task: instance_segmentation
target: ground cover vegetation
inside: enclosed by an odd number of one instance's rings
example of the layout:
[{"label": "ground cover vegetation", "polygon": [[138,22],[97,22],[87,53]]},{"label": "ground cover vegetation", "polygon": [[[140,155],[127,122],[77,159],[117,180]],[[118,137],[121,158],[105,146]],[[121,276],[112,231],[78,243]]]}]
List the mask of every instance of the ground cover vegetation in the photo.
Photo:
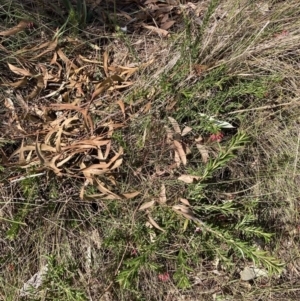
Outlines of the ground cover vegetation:
[{"label": "ground cover vegetation", "polygon": [[299,183],[300,104],[299,93],[300,8],[297,1],[205,0],[201,1],[153,0],[139,1],[89,0],[25,0],[1,0],[0,5],[0,152],[0,300],[225,300],[299,300]]}]

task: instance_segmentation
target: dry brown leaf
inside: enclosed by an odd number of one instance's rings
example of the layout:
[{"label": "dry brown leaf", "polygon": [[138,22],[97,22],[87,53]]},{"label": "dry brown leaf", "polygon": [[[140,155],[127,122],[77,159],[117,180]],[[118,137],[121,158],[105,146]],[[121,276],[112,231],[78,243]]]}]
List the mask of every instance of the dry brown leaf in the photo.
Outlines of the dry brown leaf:
[{"label": "dry brown leaf", "polygon": [[161,24],[160,27],[160,28],[164,30],[168,30],[170,28],[174,25],[175,21],[171,20],[169,21],[167,21]]},{"label": "dry brown leaf", "polygon": [[49,46],[52,42],[53,41],[48,41],[46,42],[45,42],[30,49],[31,52],[37,52],[35,51],[40,50],[44,48]]},{"label": "dry brown leaf", "polygon": [[200,137],[195,138],[195,140],[198,144],[199,143],[203,142],[203,140],[202,136],[198,136]]},{"label": "dry brown leaf", "polygon": [[166,108],[167,111],[172,111],[176,105],[177,104],[177,100],[173,101],[175,100],[171,101],[170,101]]},{"label": "dry brown leaf", "polygon": [[107,78],[109,77],[108,66],[108,57],[109,57],[107,52],[106,50],[103,54],[103,67],[105,74]]},{"label": "dry brown leaf", "polygon": [[159,1],[157,0],[146,0],[144,4],[146,5],[149,4],[156,3]]},{"label": "dry brown leaf", "polygon": [[61,127],[56,134],[56,142],[55,144],[57,152],[60,153],[61,151],[61,137],[63,130],[63,128]]},{"label": "dry brown leaf", "polygon": [[8,66],[11,71],[16,74],[19,75],[25,76],[32,77],[35,75],[33,74],[28,70],[11,65],[13,64],[8,63]]},{"label": "dry brown leaf", "polygon": [[1,31],[0,34],[0,36],[8,36],[13,35],[21,31],[22,31],[28,27],[32,22],[24,20],[23,20],[19,22],[19,24],[5,31]]},{"label": "dry brown leaf", "polygon": [[97,186],[100,192],[101,192],[108,195],[109,196],[113,198],[111,199],[121,199],[121,197],[107,189],[100,180],[96,178],[95,180],[98,186]]},{"label": "dry brown leaf", "polygon": [[178,179],[179,180],[189,184],[201,180],[201,177],[197,176],[184,174],[185,175],[181,175]]},{"label": "dry brown leaf", "polygon": [[38,75],[40,76],[37,76],[37,84],[32,91],[26,98],[27,101],[34,99],[41,91],[44,87],[44,80],[42,75]]},{"label": "dry brown leaf", "polygon": [[104,81],[97,85],[92,95],[91,100],[93,100],[101,93],[107,90],[108,88],[109,90],[109,87],[113,85],[113,82],[111,78],[108,78],[104,80]]},{"label": "dry brown leaf", "polygon": [[123,89],[133,85],[134,83],[135,82],[130,82],[126,81],[125,83],[125,81],[120,85],[115,84],[108,88],[108,91],[118,90],[119,89]]},{"label": "dry brown leaf", "polygon": [[62,68],[60,64],[57,63],[57,58],[58,56],[56,52],[55,53],[54,51],[53,56],[50,62],[50,65],[52,65],[56,64]]},{"label": "dry brown leaf", "polygon": [[73,158],[74,154],[72,154],[70,155],[58,163],[57,162],[57,167],[61,167],[62,166],[71,159]]},{"label": "dry brown leaf", "polygon": [[169,121],[170,121],[173,128],[175,132],[176,133],[180,135],[181,135],[181,131],[178,123],[174,118],[170,117],[168,117]]},{"label": "dry brown leaf", "polygon": [[140,211],[148,209],[154,206],[155,202],[154,200],[147,202],[142,204],[138,210]]},{"label": "dry brown leaf", "polygon": [[180,163],[181,163],[180,157],[177,151],[175,149],[175,153],[174,157],[175,163],[177,167],[180,167]]},{"label": "dry brown leaf", "polygon": [[81,55],[77,56],[84,62],[94,64],[98,64],[102,65],[102,62],[97,60],[91,60],[86,58]]},{"label": "dry brown leaf", "polygon": [[106,144],[106,148],[104,156],[103,153],[101,149],[102,148],[98,148],[98,156],[97,156],[99,160],[105,160],[108,156],[110,152],[111,146],[111,140],[106,140],[109,142]]},{"label": "dry brown leaf", "polygon": [[179,214],[184,216],[186,218],[190,220],[195,220],[197,219],[194,214],[190,208],[184,205],[174,205],[172,208],[175,212]]},{"label": "dry brown leaf", "polygon": [[186,135],[191,131],[192,131],[192,128],[187,126],[182,130],[182,132],[181,136],[185,136]]},{"label": "dry brown leaf", "polygon": [[23,87],[26,86],[27,82],[27,77],[23,77],[23,78],[15,82],[10,83],[6,83],[0,84],[3,86],[9,86],[15,88]]},{"label": "dry brown leaf", "polygon": [[[54,51],[56,48],[58,43],[58,39],[56,37],[56,39],[50,42],[50,43],[48,42],[43,44],[43,48],[47,46],[48,46],[46,50],[43,51],[43,52],[36,56],[32,58],[32,60],[36,60],[36,59],[41,57],[45,54],[49,52]],[[56,63],[57,54],[55,54],[55,61]],[[50,65],[54,59],[54,56],[53,59],[52,58]]]},{"label": "dry brown leaf", "polygon": [[166,37],[169,33],[168,31],[154,26],[147,25],[144,23],[142,23],[142,26],[147,29],[151,31],[152,32],[154,32],[163,37]]},{"label": "dry brown leaf", "polygon": [[9,160],[10,160],[15,156],[18,154],[19,154],[19,161],[20,163],[20,158],[24,158],[24,152],[29,151],[35,150],[35,146],[34,145],[30,146],[24,146],[22,142],[22,144],[21,147],[14,152],[13,153],[10,157]]},{"label": "dry brown leaf", "polygon": [[[87,182],[93,185],[93,179],[91,175],[88,171],[83,171],[83,173],[85,177]],[[81,170],[85,170],[86,166],[82,161],[80,164],[80,166]]]},{"label": "dry brown leaf", "polygon": [[[68,59],[61,49],[59,49],[56,51],[58,55],[64,63],[65,63],[67,67],[71,69],[72,68],[74,70],[78,69],[78,68],[73,62]],[[70,70],[67,71],[70,72]]]},{"label": "dry brown leaf", "polygon": [[111,166],[115,165],[113,164],[122,154],[123,156],[123,149],[124,148],[120,147],[118,153],[117,152],[113,158],[112,158],[108,164],[108,166]]},{"label": "dry brown leaf", "polygon": [[92,120],[89,114],[88,113],[88,109],[84,109],[74,105],[70,104],[60,104],[54,103],[56,104],[50,104],[51,108],[54,110],[73,110],[77,111],[81,113],[84,119],[85,124],[86,128],[92,132],[94,131],[94,125]]},{"label": "dry brown leaf", "polygon": [[44,164],[45,166],[50,168],[51,169],[55,172],[57,176],[61,176],[62,174],[61,175],[61,170],[56,167],[55,163],[60,156],[60,154],[56,155],[56,156],[52,158],[50,162],[46,161]]},{"label": "dry brown leaf", "polygon": [[[36,149],[35,143],[34,145],[30,145],[21,147],[13,153],[10,157],[10,159],[14,157],[16,155],[22,152],[33,151]],[[55,148],[48,145],[42,144],[40,147],[42,151],[47,151],[55,153],[56,151],[56,149]]]},{"label": "dry brown leaf", "polygon": [[192,67],[194,67],[195,71],[198,76],[201,75],[201,74],[209,69],[209,66],[207,65],[202,65],[196,64]]},{"label": "dry brown leaf", "polygon": [[90,132],[93,133],[94,131],[94,125],[93,121],[91,117],[88,113],[88,109],[85,109],[81,111],[82,115],[84,119],[87,130],[91,129],[90,130]]},{"label": "dry brown leaf", "polygon": [[19,120],[16,120],[16,126],[18,130],[24,134],[28,134],[27,133],[21,126]]},{"label": "dry brown leaf", "polygon": [[122,194],[122,197],[123,195],[126,199],[130,199],[135,197],[141,193],[137,191],[136,192],[126,193]]},{"label": "dry brown leaf", "polygon": [[201,155],[202,159],[203,162],[206,163],[208,162],[209,156],[208,149],[206,148],[207,147],[201,144],[196,144],[196,146],[199,151]]},{"label": "dry brown leaf", "polygon": [[173,139],[173,133],[171,129],[167,126],[165,125],[164,127],[166,131],[167,137],[167,143],[170,144],[172,143]]},{"label": "dry brown leaf", "polygon": [[113,71],[111,72],[118,73],[121,77],[125,76],[125,80],[127,81],[134,73],[143,68],[145,68],[152,64],[155,60],[153,59],[149,61],[140,65],[133,67],[128,67],[122,66],[116,65],[118,66],[112,66],[108,67],[108,70]]},{"label": "dry brown leaf", "polygon": [[185,153],[182,145],[179,141],[175,140],[173,142],[177,152],[178,152],[180,159],[183,165],[186,165],[187,163],[186,155]]},{"label": "dry brown leaf", "polygon": [[159,197],[159,199],[158,199],[160,203],[165,204],[167,202],[166,193],[166,189],[164,184],[162,184],[161,187],[161,191]]},{"label": "dry brown leaf", "polygon": [[104,167],[107,167],[107,164],[104,165],[104,166],[101,164],[94,164],[90,166],[80,170],[83,174],[86,173],[93,175],[101,175],[106,173],[109,172],[109,169]]},{"label": "dry brown leaf", "polygon": [[[75,143],[75,144],[62,147],[62,151],[64,151],[74,149],[81,152],[85,150],[86,149],[90,149],[92,148],[97,149],[97,147],[92,145],[81,145],[77,143]],[[103,145],[106,145],[107,144],[104,140],[103,143]],[[108,166],[109,164],[104,163]]]},{"label": "dry brown leaf", "polygon": [[151,101],[149,101],[143,108],[142,110],[144,114],[145,113],[149,112],[152,106]]},{"label": "dry brown leaf", "polygon": [[51,169],[59,176],[61,175],[61,170],[57,168],[55,164],[56,160],[60,157],[60,155],[54,156],[51,160],[50,162],[44,157],[42,153],[40,144],[37,142],[36,141],[35,150],[40,161],[42,165]]},{"label": "dry brown leaf", "polygon": [[125,106],[123,100],[121,100],[121,99],[117,101],[117,103],[120,107],[124,117],[125,119]]},{"label": "dry brown leaf", "polygon": [[184,205],[189,206],[190,206],[190,204],[188,200],[184,198],[180,198],[179,201],[180,199],[180,203],[181,201]]},{"label": "dry brown leaf", "polygon": [[102,126],[107,127],[108,127],[109,130],[108,131],[106,134],[107,136],[107,138],[111,138],[113,134],[115,128],[118,128],[117,124],[111,123],[113,122],[107,122],[109,123],[102,124]]},{"label": "dry brown leaf", "polygon": [[192,153],[190,148],[188,147],[190,146],[186,146],[186,150],[185,148],[186,155],[188,155]]},{"label": "dry brown leaf", "polygon": [[10,98],[5,98],[4,104],[6,108],[8,108],[13,114],[15,110],[14,104]]},{"label": "dry brown leaf", "polygon": [[118,158],[110,168],[110,170],[116,169],[117,168],[122,164],[123,160],[124,159],[120,158],[119,159]]},{"label": "dry brown leaf", "polygon": [[165,230],[160,227],[151,216],[152,215],[148,215],[149,221],[151,225],[152,225],[159,230],[163,232],[165,232]]},{"label": "dry brown leaf", "polygon": [[[22,151],[20,151],[19,159],[19,163],[26,162],[28,162],[25,160],[24,153],[23,151]],[[22,140],[21,147],[19,148],[23,149],[24,147],[24,140]]]},{"label": "dry brown leaf", "polygon": [[36,142],[35,149],[36,152],[38,157],[39,158],[41,163],[43,164],[47,161],[46,160],[43,155],[41,151],[41,150],[40,146],[38,142]]},{"label": "dry brown leaf", "polygon": [[79,196],[81,200],[84,200],[84,195],[85,187],[83,184],[82,187],[81,187]]},{"label": "dry brown leaf", "polygon": [[100,137],[95,137],[94,139],[90,139],[82,140],[76,142],[76,145],[87,145],[99,147],[100,146],[108,145],[111,141],[112,140],[102,140],[102,139],[101,135]]},{"label": "dry brown leaf", "polygon": [[127,81],[134,73],[140,69],[143,65],[140,67],[130,67],[116,66],[112,66],[108,67],[108,71],[109,70],[113,72],[117,73],[121,76],[125,78],[125,81]]},{"label": "dry brown leaf", "polygon": [[[166,15],[163,15],[160,21],[160,23],[161,25],[166,22],[167,22],[169,18],[168,14],[164,14]],[[158,9],[157,13],[159,11]],[[160,26],[161,28],[163,27],[161,26]]]}]

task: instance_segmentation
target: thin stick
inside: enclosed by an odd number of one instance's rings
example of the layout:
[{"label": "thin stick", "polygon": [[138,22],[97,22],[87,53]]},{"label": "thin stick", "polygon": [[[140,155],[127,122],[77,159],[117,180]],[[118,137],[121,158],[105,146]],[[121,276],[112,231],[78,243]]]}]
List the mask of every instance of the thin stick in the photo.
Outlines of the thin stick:
[{"label": "thin stick", "polygon": [[298,128],[298,135],[297,146],[295,159],[294,166],[293,178],[295,178],[297,169],[298,157],[299,152],[300,136],[300,131]]},{"label": "thin stick", "polygon": [[227,113],[227,115],[231,115],[233,114],[245,112],[252,111],[259,111],[269,109],[285,106],[292,105],[299,105],[300,103],[300,101],[291,101],[291,102],[279,104],[277,105],[270,105],[254,108],[244,109],[238,110],[231,112]]},{"label": "thin stick", "polygon": [[43,173],[33,174],[34,175],[23,176],[17,179],[10,181],[10,183],[18,182],[23,180],[26,179],[40,176],[45,174],[45,172],[41,172]]}]

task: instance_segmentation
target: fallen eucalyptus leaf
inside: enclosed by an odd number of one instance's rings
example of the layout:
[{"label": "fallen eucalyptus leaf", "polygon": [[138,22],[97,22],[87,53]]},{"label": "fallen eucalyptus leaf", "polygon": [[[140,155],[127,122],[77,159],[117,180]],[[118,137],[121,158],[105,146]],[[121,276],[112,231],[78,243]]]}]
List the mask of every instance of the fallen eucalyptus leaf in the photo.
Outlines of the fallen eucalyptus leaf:
[{"label": "fallen eucalyptus leaf", "polygon": [[147,202],[142,204],[139,209],[139,211],[145,210],[150,208],[154,206],[155,202],[154,200]]}]

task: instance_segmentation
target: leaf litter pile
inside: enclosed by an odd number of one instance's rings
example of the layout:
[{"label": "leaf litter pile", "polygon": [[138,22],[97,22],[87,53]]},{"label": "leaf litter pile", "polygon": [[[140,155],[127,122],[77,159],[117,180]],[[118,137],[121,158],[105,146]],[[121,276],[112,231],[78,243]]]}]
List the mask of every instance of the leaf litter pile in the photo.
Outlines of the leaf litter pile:
[{"label": "leaf litter pile", "polygon": [[[32,167],[51,170],[58,176],[80,177],[85,179],[85,185],[96,183],[101,193],[99,197],[118,199],[122,197],[127,198],[135,196],[135,192],[118,196],[106,188],[100,179],[104,175],[113,185],[114,181],[112,174],[122,163],[123,148],[113,145],[111,138],[115,130],[125,125],[125,106],[122,100],[115,101],[115,114],[105,113],[104,103],[100,96],[105,92],[115,99],[119,91],[132,85],[128,78],[147,64],[135,67],[109,66],[108,61],[108,53],[104,52],[102,60],[90,59],[79,54],[75,57],[69,59],[56,39],[28,49],[21,49],[22,56],[16,53],[14,63],[7,63],[7,67],[11,72],[13,80],[5,80],[1,85],[7,88],[4,101],[5,113],[2,124],[2,141],[11,140],[20,146],[10,154],[2,150],[2,165],[7,166],[18,166],[26,169]],[[115,115],[115,122],[109,115]],[[84,188],[80,196],[84,198]],[[103,78],[96,80],[97,75]],[[14,28],[10,33],[16,33]]]},{"label": "leaf litter pile", "polygon": [[[116,181],[115,176],[123,161],[123,148],[117,145],[112,138],[115,131],[125,127],[135,116],[133,108],[135,104],[126,104],[122,98],[122,91],[134,85],[134,76],[154,63],[154,58],[139,64],[130,64],[126,66],[111,63],[109,49],[99,54],[100,49],[97,45],[89,44],[97,55],[82,55],[81,47],[86,45],[74,38],[59,39],[60,32],[56,31],[52,40],[30,47],[26,47],[16,51],[13,55],[14,60],[8,59],[5,66],[8,76],[2,79],[1,85],[5,90],[3,104],[5,108],[1,128],[2,136],[0,142],[14,141],[13,145],[1,148],[2,156],[1,164],[5,167],[18,167],[29,170],[34,174],[26,177],[39,176],[50,170],[58,177],[71,177],[82,180],[80,199],[128,199],[139,195],[139,191],[131,191],[120,194],[113,191]],[[169,116],[170,128],[165,125],[164,130],[167,144],[170,148],[172,161],[167,170],[175,170],[187,164],[187,157],[191,152],[190,148],[180,140],[193,130],[188,126],[181,130],[176,120]],[[154,1],[145,1],[149,11],[160,27],[140,23],[141,27],[148,30],[149,34],[164,37],[168,36],[168,29],[174,25],[175,21],[170,19],[175,6]],[[15,26],[0,32],[0,36],[7,37],[15,35],[33,26],[32,22],[22,20]],[[203,143],[202,138],[199,137],[193,141],[200,152],[204,164],[209,159],[208,149]],[[197,176],[183,174],[177,179],[189,184],[201,179]],[[96,185],[99,194],[86,194],[87,185]],[[8,180],[15,182],[24,179],[22,172],[13,174]],[[152,102],[148,102],[142,109],[143,114],[149,112]],[[140,210],[150,208],[154,201],[141,206]],[[9,56],[11,52],[1,45],[1,50]],[[153,219],[149,216],[150,223],[160,229]],[[148,16],[139,16],[140,20],[145,20]],[[180,14],[180,10],[176,10],[175,16]],[[164,189],[161,193],[166,198]],[[192,7],[181,7],[188,10]]]}]

